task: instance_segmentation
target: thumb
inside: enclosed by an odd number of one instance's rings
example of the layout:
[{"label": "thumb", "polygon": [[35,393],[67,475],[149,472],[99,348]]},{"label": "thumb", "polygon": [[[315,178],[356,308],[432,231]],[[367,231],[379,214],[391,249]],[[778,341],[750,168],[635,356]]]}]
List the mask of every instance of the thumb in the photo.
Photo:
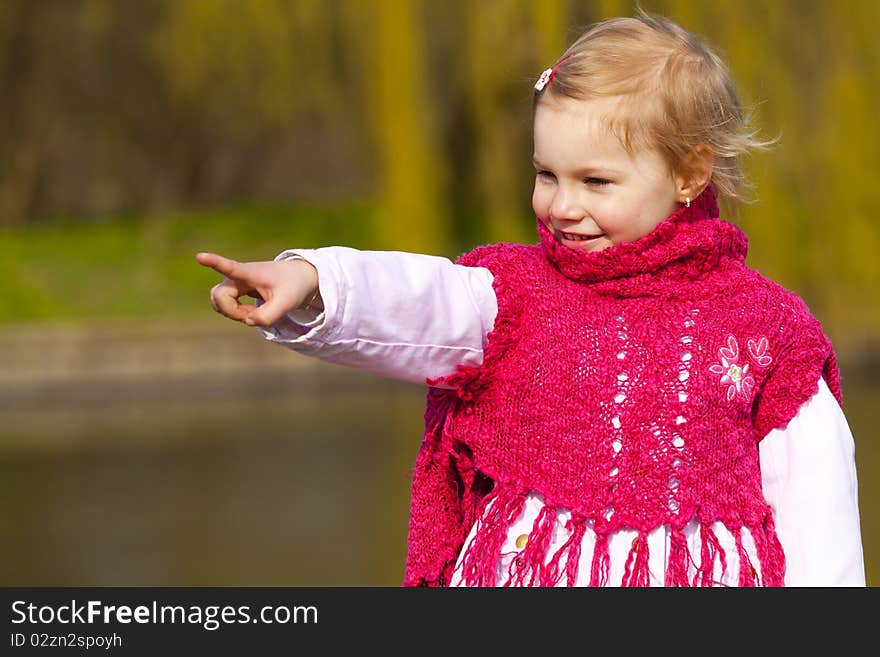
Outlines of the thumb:
[{"label": "thumb", "polygon": [[247,306],[248,310],[244,323],[250,326],[268,327],[274,324],[297,306],[297,299],[291,294],[277,292],[264,302]]}]

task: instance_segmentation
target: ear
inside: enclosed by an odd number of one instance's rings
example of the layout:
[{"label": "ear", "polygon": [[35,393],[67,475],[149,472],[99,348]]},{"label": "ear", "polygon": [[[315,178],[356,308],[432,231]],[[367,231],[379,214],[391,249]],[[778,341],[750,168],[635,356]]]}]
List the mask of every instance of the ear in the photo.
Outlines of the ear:
[{"label": "ear", "polygon": [[710,182],[714,167],[714,155],[711,149],[705,144],[700,144],[685,156],[682,168],[687,174],[676,174],[675,179],[679,203],[685,203],[687,198],[696,199]]}]

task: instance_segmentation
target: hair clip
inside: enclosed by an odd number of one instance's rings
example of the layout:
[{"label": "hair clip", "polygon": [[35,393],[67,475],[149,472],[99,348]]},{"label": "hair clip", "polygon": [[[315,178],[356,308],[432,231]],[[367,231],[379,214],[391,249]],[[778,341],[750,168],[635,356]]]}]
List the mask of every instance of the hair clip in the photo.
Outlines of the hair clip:
[{"label": "hair clip", "polygon": [[535,90],[539,92],[543,91],[543,90],[552,79],[557,69],[568,59],[575,53],[571,52],[564,57],[554,66],[543,71],[534,86]]},{"label": "hair clip", "polygon": [[534,86],[535,90],[542,91],[548,82],[549,82],[554,71],[553,67],[545,69],[537,81]]}]

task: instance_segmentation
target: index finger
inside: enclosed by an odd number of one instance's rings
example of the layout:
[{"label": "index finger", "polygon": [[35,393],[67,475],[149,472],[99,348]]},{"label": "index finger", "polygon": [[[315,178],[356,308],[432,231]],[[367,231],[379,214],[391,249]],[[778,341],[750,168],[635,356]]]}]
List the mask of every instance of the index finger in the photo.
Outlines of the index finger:
[{"label": "index finger", "polygon": [[196,260],[202,265],[211,268],[227,277],[233,278],[234,274],[240,263],[234,260],[217,254],[206,252],[201,252],[196,254]]}]

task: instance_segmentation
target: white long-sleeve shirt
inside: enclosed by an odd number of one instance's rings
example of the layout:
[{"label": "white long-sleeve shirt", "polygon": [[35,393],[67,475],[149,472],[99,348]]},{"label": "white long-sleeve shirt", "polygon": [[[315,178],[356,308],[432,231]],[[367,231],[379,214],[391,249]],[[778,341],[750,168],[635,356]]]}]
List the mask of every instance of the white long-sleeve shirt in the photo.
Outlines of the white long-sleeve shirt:
[{"label": "white long-sleeve shirt", "polygon": [[[460,266],[443,257],[391,251],[361,251],[345,247],[287,250],[275,259],[302,257],[316,267],[324,311],[294,311],[268,329],[259,329],[267,339],[329,362],[359,368],[385,377],[421,384],[454,371],[458,364],[479,365],[498,310],[490,271],[486,268]],[[786,586],[865,586],[853,438],[844,414],[822,378],[815,393],[785,428],[771,431],[759,444],[763,492],[774,513],[777,533],[786,555]],[[518,549],[516,539],[528,534],[543,504],[539,494],[529,495],[522,515],[511,525],[498,568],[499,580]],[[648,535],[651,584],[662,586],[669,544],[667,527],[660,527]],[[609,538],[610,583],[619,582],[636,531],[621,530]],[[716,567],[716,582],[736,585],[739,565],[733,537],[720,522],[712,526],[728,558],[726,573]],[[577,584],[586,584],[595,537],[589,530],[584,535]],[[568,511],[559,509],[550,554],[565,541]],[[699,560],[699,531],[695,520],[685,530],[692,556]],[[752,539],[744,529],[743,544],[753,564],[758,564]],[[465,543],[466,547],[476,531],[476,524]],[[691,576],[700,564],[691,564]]]}]

